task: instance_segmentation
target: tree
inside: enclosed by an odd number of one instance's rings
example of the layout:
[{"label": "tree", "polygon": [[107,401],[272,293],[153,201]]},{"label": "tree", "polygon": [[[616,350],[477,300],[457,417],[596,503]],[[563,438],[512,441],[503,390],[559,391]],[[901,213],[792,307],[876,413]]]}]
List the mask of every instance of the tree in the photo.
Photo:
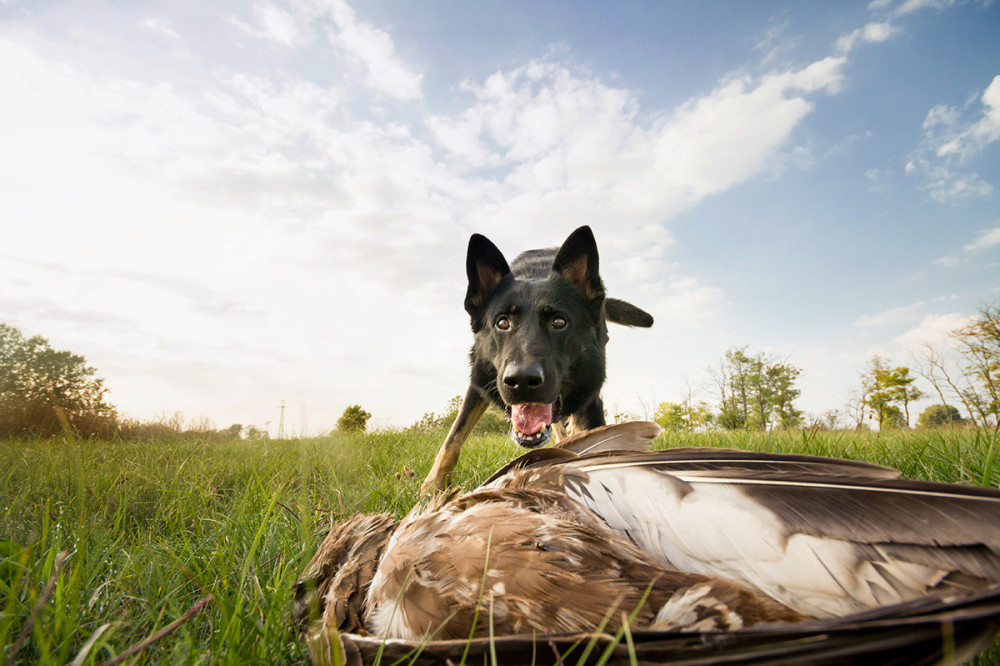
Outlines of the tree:
[{"label": "tree", "polygon": [[244,430],[245,436],[247,440],[267,440],[269,437],[267,430],[253,425],[247,425]]},{"label": "tree", "polygon": [[868,405],[868,388],[863,380],[860,387],[849,390],[846,400],[845,407],[848,417],[854,424],[854,431],[860,431],[868,429],[865,419]]},{"label": "tree", "polygon": [[980,309],[979,316],[970,323],[952,332],[951,337],[955,343],[964,363],[963,367],[969,385],[966,391],[966,401],[976,412],[983,423],[991,422],[996,425],[1000,420],[1000,306],[992,305]]},{"label": "tree", "polygon": [[765,368],[766,383],[769,387],[770,397],[770,406],[779,426],[786,429],[796,427],[801,424],[803,415],[801,411],[795,408],[794,401],[802,392],[793,385],[795,381],[801,373],[800,368],[784,363],[775,363]]},{"label": "tree", "polygon": [[13,326],[0,323],[0,436],[52,436],[61,432],[70,432],[82,436],[111,435],[118,421],[115,408],[105,401],[106,388],[93,367],[87,365],[85,358],[67,351],[55,351],[46,339],[39,336],[27,338]]},{"label": "tree", "polygon": [[366,430],[367,421],[371,418],[371,414],[363,409],[360,405],[351,405],[346,408],[337,422],[337,430],[347,433],[362,432]]},{"label": "tree", "polygon": [[881,430],[887,410],[891,402],[890,394],[884,383],[889,371],[886,360],[875,354],[869,361],[867,374],[863,375],[862,381],[865,387],[866,403],[875,415]]},{"label": "tree", "polygon": [[908,408],[909,403],[924,397],[925,393],[913,385],[916,378],[909,375],[910,370],[906,367],[900,367],[895,369],[893,377],[893,382],[895,383],[897,400],[903,403],[904,425],[909,429],[910,417]]},{"label": "tree", "polygon": [[917,422],[917,426],[921,428],[932,428],[945,426],[962,425],[965,421],[956,407],[944,404],[936,404],[928,407],[919,415]]},{"label": "tree", "polygon": [[748,355],[745,347],[729,349],[718,366],[710,368],[709,372],[718,390],[720,411],[716,422],[725,429],[746,429],[769,430],[776,425],[786,428],[795,427],[801,422],[802,412],[795,408],[794,403],[801,391],[795,387],[795,381],[801,373],[800,369],[788,363],[784,363],[762,353],[752,356]]},{"label": "tree", "polygon": [[905,422],[903,413],[897,405],[888,405],[885,409],[883,417],[883,421],[880,428],[885,430],[896,429],[902,429],[909,426]]},{"label": "tree", "polygon": [[747,427],[750,422],[751,405],[750,400],[749,377],[752,361],[746,354],[746,347],[729,349],[718,366],[709,368],[709,372],[718,390],[720,412],[716,421],[723,429],[732,430]]},{"label": "tree", "polygon": [[811,424],[809,429],[816,430],[833,431],[839,429],[843,420],[840,410],[834,409],[828,409],[818,416],[813,416],[809,419]]},{"label": "tree", "polygon": [[[422,417],[409,428],[416,430],[428,430],[432,429],[450,427],[457,417],[463,400],[459,394],[450,399],[443,414],[439,415],[429,411],[424,413]],[[475,426],[475,432],[495,434],[510,434],[510,425],[502,411],[494,405],[490,404],[486,411]]]},{"label": "tree", "polygon": [[929,381],[943,403],[948,403],[947,396],[961,403],[967,412],[969,421],[976,426],[996,426],[1000,421],[1000,306],[988,305],[981,308],[976,316],[967,324],[949,332],[950,349],[941,350],[927,344],[922,352],[916,356],[919,374]]},{"label": "tree", "polygon": [[[869,360],[867,370],[862,376],[863,390],[866,396],[866,402],[878,420],[880,429],[887,427],[909,427],[909,418],[908,407],[909,403],[923,396],[923,392],[914,386],[915,377],[910,376],[908,366],[890,367],[887,360],[876,354]],[[899,405],[903,405],[901,411]]]},{"label": "tree", "polygon": [[713,421],[713,416],[707,405],[702,402],[696,404],[665,402],[659,404],[655,410],[654,421],[667,431],[698,431],[708,426]]}]

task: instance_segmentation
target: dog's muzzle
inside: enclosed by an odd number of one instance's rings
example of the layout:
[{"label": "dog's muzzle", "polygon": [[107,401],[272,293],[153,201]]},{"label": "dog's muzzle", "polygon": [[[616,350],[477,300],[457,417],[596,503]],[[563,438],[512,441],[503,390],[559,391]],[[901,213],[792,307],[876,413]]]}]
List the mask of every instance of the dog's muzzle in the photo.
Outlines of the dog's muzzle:
[{"label": "dog's muzzle", "polygon": [[524,403],[507,406],[506,415],[512,426],[512,439],[521,446],[527,448],[536,448],[546,443],[551,438],[551,424],[560,420],[559,400],[555,403]]}]

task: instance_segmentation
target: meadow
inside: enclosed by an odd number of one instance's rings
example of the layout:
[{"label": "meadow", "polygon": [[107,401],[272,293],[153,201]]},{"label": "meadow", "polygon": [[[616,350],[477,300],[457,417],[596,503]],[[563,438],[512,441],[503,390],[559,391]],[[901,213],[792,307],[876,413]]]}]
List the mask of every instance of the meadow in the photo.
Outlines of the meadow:
[{"label": "meadow", "polygon": [[[294,581],[332,521],[362,511],[387,511],[401,517],[418,501],[420,483],[445,433],[442,429],[415,429],[293,440],[209,442],[187,439],[147,442],[52,440],[0,441],[0,661],[6,664],[110,664],[119,663],[212,664],[294,664],[307,662],[307,654],[289,620]],[[664,434],[655,447],[715,446],[845,457],[897,467],[906,477],[1000,487],[997,432],[976,429],[874,433],[799,431],[772,433]],[[474,436],[467,444],[456,473],[456,483],[473,486],[520,452],[503,436]],[[1000,664],[998,643],[976,663]]]}]

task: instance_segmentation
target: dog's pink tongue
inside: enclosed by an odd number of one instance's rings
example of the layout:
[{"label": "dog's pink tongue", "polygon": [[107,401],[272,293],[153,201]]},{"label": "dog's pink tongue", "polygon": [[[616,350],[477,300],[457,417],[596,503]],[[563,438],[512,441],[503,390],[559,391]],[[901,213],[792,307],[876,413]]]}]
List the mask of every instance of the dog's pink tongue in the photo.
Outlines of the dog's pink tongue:
[{"label": "dog's pink tongue", "polygon": [[526,435],[532,435],[540,431],[552,422],[553,409],[552,404],[532,403],[526,403],[511,406],[511,422],[518,431]]}]

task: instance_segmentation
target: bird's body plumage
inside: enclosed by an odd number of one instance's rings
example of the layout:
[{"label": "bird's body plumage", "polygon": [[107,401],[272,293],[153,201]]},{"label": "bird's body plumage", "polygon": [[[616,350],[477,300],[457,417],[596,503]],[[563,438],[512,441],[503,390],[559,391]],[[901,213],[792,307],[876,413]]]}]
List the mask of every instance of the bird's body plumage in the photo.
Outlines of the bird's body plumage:
[{"label": "bird's body plumage", "polygon": [[301,579],[295,614],[305,623],[312,615],[311,636],[336,631],[415,641],[510,635],[550,635],[618,628],[624,623],[639,632],[744,632],[749,627],[804,622],[793,626],[812,627],[814,618],[837,618],[894,604],[978,593],[1000,582],[1000,491],[902,480],[893,469],[853,461],[713,449],[680,449],[642,453],[659,429],[649,423],[607,427],[522,456],[470,493],[451,492],[415,509],[398,523],[385,516],[360,516],[334,527]]},{"label": "bird's body plumage", "polygon": [[765,621],[798,621],[799,615],[766,597],[731,582],[664,568],[563,493],[499,487],[456,496],[432,509],[407,518],[392,535],[368,594],[368,628],[371,633],[415,640],[428,635],[445,638],[541,632],[561,633],[594,630],[611,611],[608,627],[618,628],[621,610],[633,614],[636,626],[691,630],[731,630]]}]

